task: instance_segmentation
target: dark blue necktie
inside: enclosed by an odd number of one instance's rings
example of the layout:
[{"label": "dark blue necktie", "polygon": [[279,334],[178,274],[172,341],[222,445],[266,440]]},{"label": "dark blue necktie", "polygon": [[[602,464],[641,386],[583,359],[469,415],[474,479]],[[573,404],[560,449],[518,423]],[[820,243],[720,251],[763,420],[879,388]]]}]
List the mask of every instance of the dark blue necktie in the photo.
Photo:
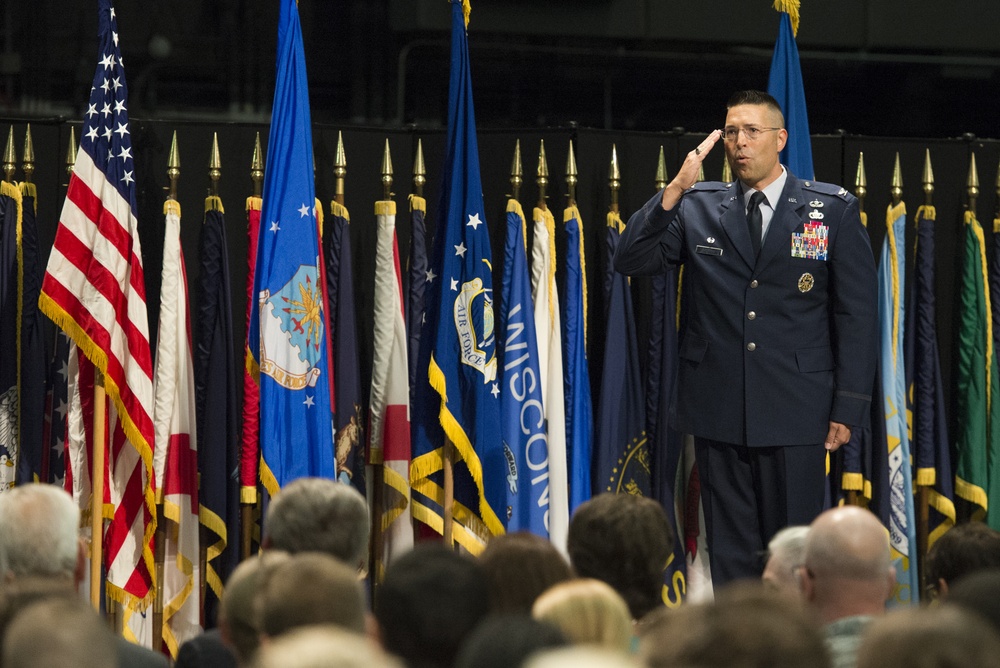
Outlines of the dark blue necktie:
[{"label": "dark blue necktie", "polygon": [[761,203],[765,200],[765,195],[760,190],[752,194],[750,198],[747,210],[747,220],[755,259],[759,255],[762,241],[762,214],[760,208]]}]

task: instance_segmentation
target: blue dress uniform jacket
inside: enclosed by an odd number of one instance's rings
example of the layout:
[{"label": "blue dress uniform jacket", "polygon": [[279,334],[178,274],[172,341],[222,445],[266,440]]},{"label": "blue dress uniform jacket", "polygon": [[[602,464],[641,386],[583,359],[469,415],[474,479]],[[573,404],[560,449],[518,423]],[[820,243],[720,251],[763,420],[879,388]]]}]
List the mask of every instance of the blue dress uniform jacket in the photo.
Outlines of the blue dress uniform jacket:
[{"label": "blue dress uniform jacket", "polygon": [[[758,257],[754,259],[739,183],[700,182],[684,194],[672,211],[664,211],[661,205],[661,192],[630,218],[615,256],[615,269],[626,274],[656,274],[683,263],[684,302],[688,314],[686,331],[682,333],[677,389],[672,401],[672,416],[679,430],[703,438],[747,447],[823,444],[831,420],[855,427],[867,425],[877,355],[876,269],[867,231],[860,221],[858,200],[843,188],[820,182],[801,181],[789,173]],[[802,236],[809,223],[812,246]],[[825,254],[816,236],[825,236]]]}]

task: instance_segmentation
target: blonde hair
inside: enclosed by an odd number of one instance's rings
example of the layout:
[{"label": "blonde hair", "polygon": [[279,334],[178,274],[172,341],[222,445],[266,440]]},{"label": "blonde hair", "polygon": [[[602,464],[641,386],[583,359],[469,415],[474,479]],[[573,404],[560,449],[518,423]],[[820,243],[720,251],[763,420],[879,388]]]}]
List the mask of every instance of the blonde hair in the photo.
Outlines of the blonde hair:
[{"label": "blonde hair", "polygon": [[614,650],[629,652],[633,637],[631,618],[628,607],[623,598],[611,587],[602,581],[594,579],[575,579],[552,586],[535,601],[532,611],[532,617],[552,624],[559,628],[568,640],[575,644],[591,644]]}]

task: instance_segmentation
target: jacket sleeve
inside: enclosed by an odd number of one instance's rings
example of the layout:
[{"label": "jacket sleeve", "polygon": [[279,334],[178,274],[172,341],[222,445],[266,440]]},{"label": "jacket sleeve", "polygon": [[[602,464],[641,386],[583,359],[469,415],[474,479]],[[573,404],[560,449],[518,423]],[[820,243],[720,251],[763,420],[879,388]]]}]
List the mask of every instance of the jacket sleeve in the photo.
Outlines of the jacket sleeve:
[{"label": "jacket sleeve", "polygon": [[665,211],[661,206],[662,190],[631,216],[622,235],[614,257],[614,267],[616,271],[629,275],[649,275],[661,273],[680,264],[683,244],[683,231],[679,214],[683,201],[670,211]]},{"label": "jacket sleeve", "polygon": [[877,279],[875,263],[868,234],[860,219],[858,201],[852,198],[845,209],[835,248],[831,248],[831,304],[832,335],[836,362],[835,391],[830,420],[857,427],[869,426],[870,418],[870,404],[876,369],[878,341]]}]

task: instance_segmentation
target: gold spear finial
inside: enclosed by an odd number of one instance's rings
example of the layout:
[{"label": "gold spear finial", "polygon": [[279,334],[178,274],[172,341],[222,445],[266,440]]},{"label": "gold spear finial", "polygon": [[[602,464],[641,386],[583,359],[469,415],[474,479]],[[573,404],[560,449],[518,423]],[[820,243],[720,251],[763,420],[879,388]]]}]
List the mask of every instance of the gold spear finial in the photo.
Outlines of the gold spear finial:
[{"label": "gold spear finial", "polygon": [[967,189],[969,201],[968,206],[969,210],[975,213],[976,205],[976,201],[980,190],[980,186],[978,176],[978,172],[976,167],[975,152],[971,153],[970,164],[967,183]]},{"label": "gold spear finial", "polygon": [[4,175],[4,181],[11,182],[16,166],[16,157],[14,145],[13,125],[11,125],[9,131],[8,139],[4,153],[2,168]]},{"label": "gold spear finial", "polygon": [[334,195],[334,201],[341,205],[344,205],[345,199],[345,181],[347,170],[346,156],[343,142],[342,131],[338,131],[338,138],[334,163],[335,190]]},{"label": "gold spear finial", "polygon": [[392,196],[391,189],[393,181],[393,169],[392,165],[388,138],[386,138],[381,170],[383,189],[383,200],[389,200]]},{"label": "gold spear finial", "polygon": [[519,200],[519,193],[523,180],[523,172],[521,152],[519,139],[517,139],[515,145],[510,174],[510,182],[512,190],[511,198],[515,200]]},{"label": "gold spear finial", "polygon": [[423,197],[423,188],[426,183],[426,169],[422,147],[422,140],[418,138],[416,153],[413,168],[413,182],[415,194],[419,197]]},{"label": "gold spear finial", "polygon": [[70,130],[69,144],[66,156],[65,170],[68,178],[72,175],[76,160],[77,150],[77,143],[75,137],[75,127],[71,125]]},{"label": "gold spear finial", "polygon": [[611,194],[610,210],[616,214],[619,210],[619,191],[621,184],[621,174],[617,154],[616,144],[613,144],[611,161],[609,169],[609,187]]},{"label": "gold spear finial", "polygon": [[570,140],[566,168],[566,180],[568,191],[568,202],[569,206],[576,206],[576,188],[578,181],[578,172],[572,140]]},{"label": "gold spear finial", "polygon": [[934,190],[934,178],[929,149],[925,149],[925,159],[922,180],[922,189],[925,194],[925,206],[931,206]]},{"label": "gold spear finial", "polygon": [[259,198],[262,194],[262,183],[264,176],[264,161],[259,132],[257,132],[251,166],[250,177],[253,184],[253,196]]},{"label": "gold spear finial", "polygon": [[668,176],[665,161],[664,149],[662,145],[660,145],[658,159],[654,183],[657,191],[662,190],[666,187]]},{"label": "gold spear finial", "polygon": [[24,174],[24,182],[31,183],[35,166],[35,158],[30,123],[27,124],[22,162],[22,170]]},{"label": "gold spear finial", "polygon": [[731,165],[726,157],[723,158],[722,181],[725,182],[730,182],[734,181],[732,173]]},{"label": "gold spear finial", "polygon": [[547,209],[546,201],[547,197],[546,191],[549,180],[549,174],[546,156],[544,146],[544,140],[541,140],[536,173],[536,183],[539,191],[538,200],[538,208]]},{"label": "gold spear finial", "polygon": [[902,199],[903,185],[900,166],[899,153],[896,151],[895,160],[891,184],[891,199],[894,206],[898,205]]},{"label": "gold spear finial", "polygon": [[209,175],[210,183],[209,192],[210,196],[218,196],[218,187],[221,176],[221,157],[218,142],[217,132],[214,133],[209,165]]},{"label": "gold spear finial", "polygon": [[168,199],[176,200],[177,188],[177,184],[180,174],[180,163],[176,129],[173,133],[170,151],[169,153],[167,174],[169,181]]},{"label": "gold spear finial", "polygon": [[855,194],[860,203],[860,210],[864,211],[864,200],[867,193],[867,183],[866,172],[864,162],[863,152],[860,152],[855,181]]}]

